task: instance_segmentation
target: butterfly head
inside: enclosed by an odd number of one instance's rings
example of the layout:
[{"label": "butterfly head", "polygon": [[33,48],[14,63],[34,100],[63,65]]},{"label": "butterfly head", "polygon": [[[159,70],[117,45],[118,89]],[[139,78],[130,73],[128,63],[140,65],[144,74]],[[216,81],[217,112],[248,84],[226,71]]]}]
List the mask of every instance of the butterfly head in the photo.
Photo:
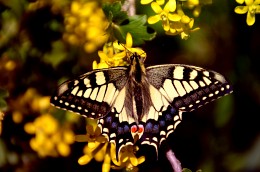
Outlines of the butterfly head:
[{"label": "butterfly head", "polygon": [[131,54],[128,59],[129,59],[130,67],[130,76],[132,76],[137,82],[141,82],[142,80],[142,75],[146,73],[145,70],[146,72],[144,65],[145,56],[143,56],[139,54],[136,52],[135,52]]}]

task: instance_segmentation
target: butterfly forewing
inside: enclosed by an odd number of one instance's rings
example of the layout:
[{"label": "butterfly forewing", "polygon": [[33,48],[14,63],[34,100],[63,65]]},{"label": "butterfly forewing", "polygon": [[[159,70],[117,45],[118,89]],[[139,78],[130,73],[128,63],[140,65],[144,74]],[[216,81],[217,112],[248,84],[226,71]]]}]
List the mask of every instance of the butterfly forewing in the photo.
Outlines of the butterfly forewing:
[{"label": "butterfly forewing", "polygon": [[125,85],[128,79],[128,75],[127,68],[121,67],[117,67],[119,68],[114,68],[99,70],[92,71],[87,73],[80,76],[76,79],[65,82],[59,86],[56,94],[51,99],[51,103],[56,106],[60,108],[74,112],[90,118],[95,118],[95,119],[103,117],[111,111],[111,107],[115,100],[119,92]]},{"label": "butterfly forewing", "polygon": [[150,83],[152,85],[162,93],[172,106],[182,111],[191,111],[207,103],[232,92],[232,88],[228,83],[223,76],[213,71],[209,71],[199,67],[187,65],[181,65],[176,64],[172,65],[162,65],[152,66],[147,68],[147,76]]}]

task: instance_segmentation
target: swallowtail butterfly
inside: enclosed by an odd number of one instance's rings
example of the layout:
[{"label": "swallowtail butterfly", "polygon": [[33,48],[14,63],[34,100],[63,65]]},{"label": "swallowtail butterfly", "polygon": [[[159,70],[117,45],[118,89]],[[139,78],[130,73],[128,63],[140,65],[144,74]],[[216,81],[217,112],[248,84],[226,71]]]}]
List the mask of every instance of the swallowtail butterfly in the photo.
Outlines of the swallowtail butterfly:
[{"label": "swallowtail butterfly", "polygon": [[117,154],[120,152],[121,148],[127,145],[134,145],[137,140],[141,144],[146,144],[154,146],[157,152],[160,145],[175,129],[177,125],[182,121],[182,112],[189,112],[209,102],[232,92],[232,88],[228,83],[223,76],[216,72],[203,69],[199,67],[187,65],[175,64],[158,65],[145,68],[143,63],[144,58],[134,52],[130,57],[130,66],[126,67],[116,67],[112,68],[95,70],[84,74],[75,79],[67,81],[60,85],[56,93],[51,99],[51,103],[60,108],[74,112],[89,118],[98,119],[98,124],[104,136],[112,143],[116,145]]}]

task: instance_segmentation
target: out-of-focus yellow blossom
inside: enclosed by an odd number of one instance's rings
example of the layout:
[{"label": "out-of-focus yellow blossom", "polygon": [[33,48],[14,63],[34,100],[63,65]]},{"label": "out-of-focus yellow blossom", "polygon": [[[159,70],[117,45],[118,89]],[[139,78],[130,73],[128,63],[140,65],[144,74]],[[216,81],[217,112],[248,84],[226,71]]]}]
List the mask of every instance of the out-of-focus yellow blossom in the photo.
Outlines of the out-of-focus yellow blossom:
[{"label": "out-of-focus yellow blossom", "polygon": [[5,69],[8,71],[13,71],[15,69],[16,65],[16,63],[12,60],[8,60],[5,64]]},{"label": "out-of-focus yellow blossom", "polygon": [[201,11],[201,6],[199,2],[199,0],[187,0],[184,5],[188,8],[191,9],[193,9],[193,15],[196,17],[198,17]]},{"label": "out-of-focus yellow blossom", "polygon": [[178,15],[170,13],[170,12],[174,12],[176,9],[176,1],[174,0],[169,0],[165,5],[163,9],[160,6],[157,2],[153,2],[152,1],[151,6],[153,10],[153,11],[157,14],[148,18],[148,23],[151,24],[157,23],[160,19],[162,22],[162,24],[165,31],[168,31],[170,28],[169,24],[169,20],[176,20],[176,16],[178,21]]},{"label": "out-of-focus yellow blossom", "polygon": [[238,14],[243,14],[247,13],[247,20],[246,18],[247,25],[252,26],[255,22],[255,14],[256,14],[260,13],[260,0],[247,0],[241,1],[243,0],[237,0],[238,3],[243,4],[241,3],[245,2],[245,6],[237,6],[234,11]]},{"label": "out-of-focus yellow blossom", "polygon": [[64,156],[68,156],[70,153],[70,144],[74,143],[74,134],[69,127],[65,125],[61,126],[57,120],[51,115],[51,114],[47,113],[38,117],[32,122],[26,123],[24,127],[25,131],[29,134],[34,134],[35,136],[30,141],[30,145],[33,150],[37,152],[39,156],[43,157],[47,156],[51,156],[55,157],[59,155]]},{"label": "out-of-focus yellow blossom", "polygon": [[32,88],[29,88],[24,94],[20,96],[15,100],[11,102],[10,101],[10,106],[13,110],[12,116],[13,120],[15,123],[19,123],[23,121],[24,115],[25,115],[29,113],[35,113],[35,112],[39,113],[47,111],[51,107],[50,102],[50,97],[48,96],[42,96],[37,93],[36,89]]},{"label": "out-of-focus yellow blossom", "polygon": [[[118,41],[116,41],[112,43],[105,44],[103,48],[103,51],[99,51],[98,54],[100,58],[100,62],[98,65],[96,61],[93,62],[93,69],[98,69],[112,67],[120,66],[124,66],[129,65],[128,60],[127,62],[127,57],[129,57],[132,53],[136,52],[137,54],[141,55],[142,58],[146,58],[146,54],[142,49],[137,47],[133,48],[132,45],[133,45],[133,41],[132,37],[130,33],[127,33],[126,38],[126,44],[119,44]],[[130,55],[128,54],[131,53]]]},{"label": "out-of-focus yellow blossom", "polygon": [[63,36],[65,40],[71,44],[76,45],[84,45],[85,52],[91,53],[95,51],[102,45],[107,41],[109,35],[106,32],[107,27],[109,26],[109,22],[106,18],[98,1],[89,1],[78,0],[72,1],[70,11],[65,12],[65,32]]},{"label": "out-of-focus yellow blossom", "polygon": [[43,7],[48,6],[50,6],[52,11],[53,13],[54,11],[54,13],[59,11],[67,5],[68,1],[64,0],[36,0],[38,1],[31,2],[29,3],[27,8],[29,9],[27,10],[36,10]]},{"label": "out-of-focus yellow blossom", "polygon": [[0,111],[0,136],[2,132],[2,122],[4,119],[4,113]]}]

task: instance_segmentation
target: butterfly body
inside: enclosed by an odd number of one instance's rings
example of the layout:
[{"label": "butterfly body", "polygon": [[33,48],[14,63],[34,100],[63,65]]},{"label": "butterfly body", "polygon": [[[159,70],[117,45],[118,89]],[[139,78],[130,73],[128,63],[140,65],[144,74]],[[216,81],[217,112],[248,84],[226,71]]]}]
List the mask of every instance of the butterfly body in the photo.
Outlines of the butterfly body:
[{"label": "butterfly body", "polygon": [[95,70],[82,75],[76,79],[65,82],[58,88],[57,92],[51,99],[52,104],[63,109],[69,110],[89,118],[98,119],[98,124],[104,136],[112,143],[116,144],[117,154],[125,145],[134,145],[136,141],[154,146],[157,152],[160,145],[175,129],[182,119],[182,113],[194,110],[209,102],[232,92],[232,89],[223,76],[213,71],[209,71],[199,67],[186,65],[173,64],[152,66],[145,68],[143,63],[144,59],[135,52],[130,57],[130,65],[127,67],[119,67]]}]

